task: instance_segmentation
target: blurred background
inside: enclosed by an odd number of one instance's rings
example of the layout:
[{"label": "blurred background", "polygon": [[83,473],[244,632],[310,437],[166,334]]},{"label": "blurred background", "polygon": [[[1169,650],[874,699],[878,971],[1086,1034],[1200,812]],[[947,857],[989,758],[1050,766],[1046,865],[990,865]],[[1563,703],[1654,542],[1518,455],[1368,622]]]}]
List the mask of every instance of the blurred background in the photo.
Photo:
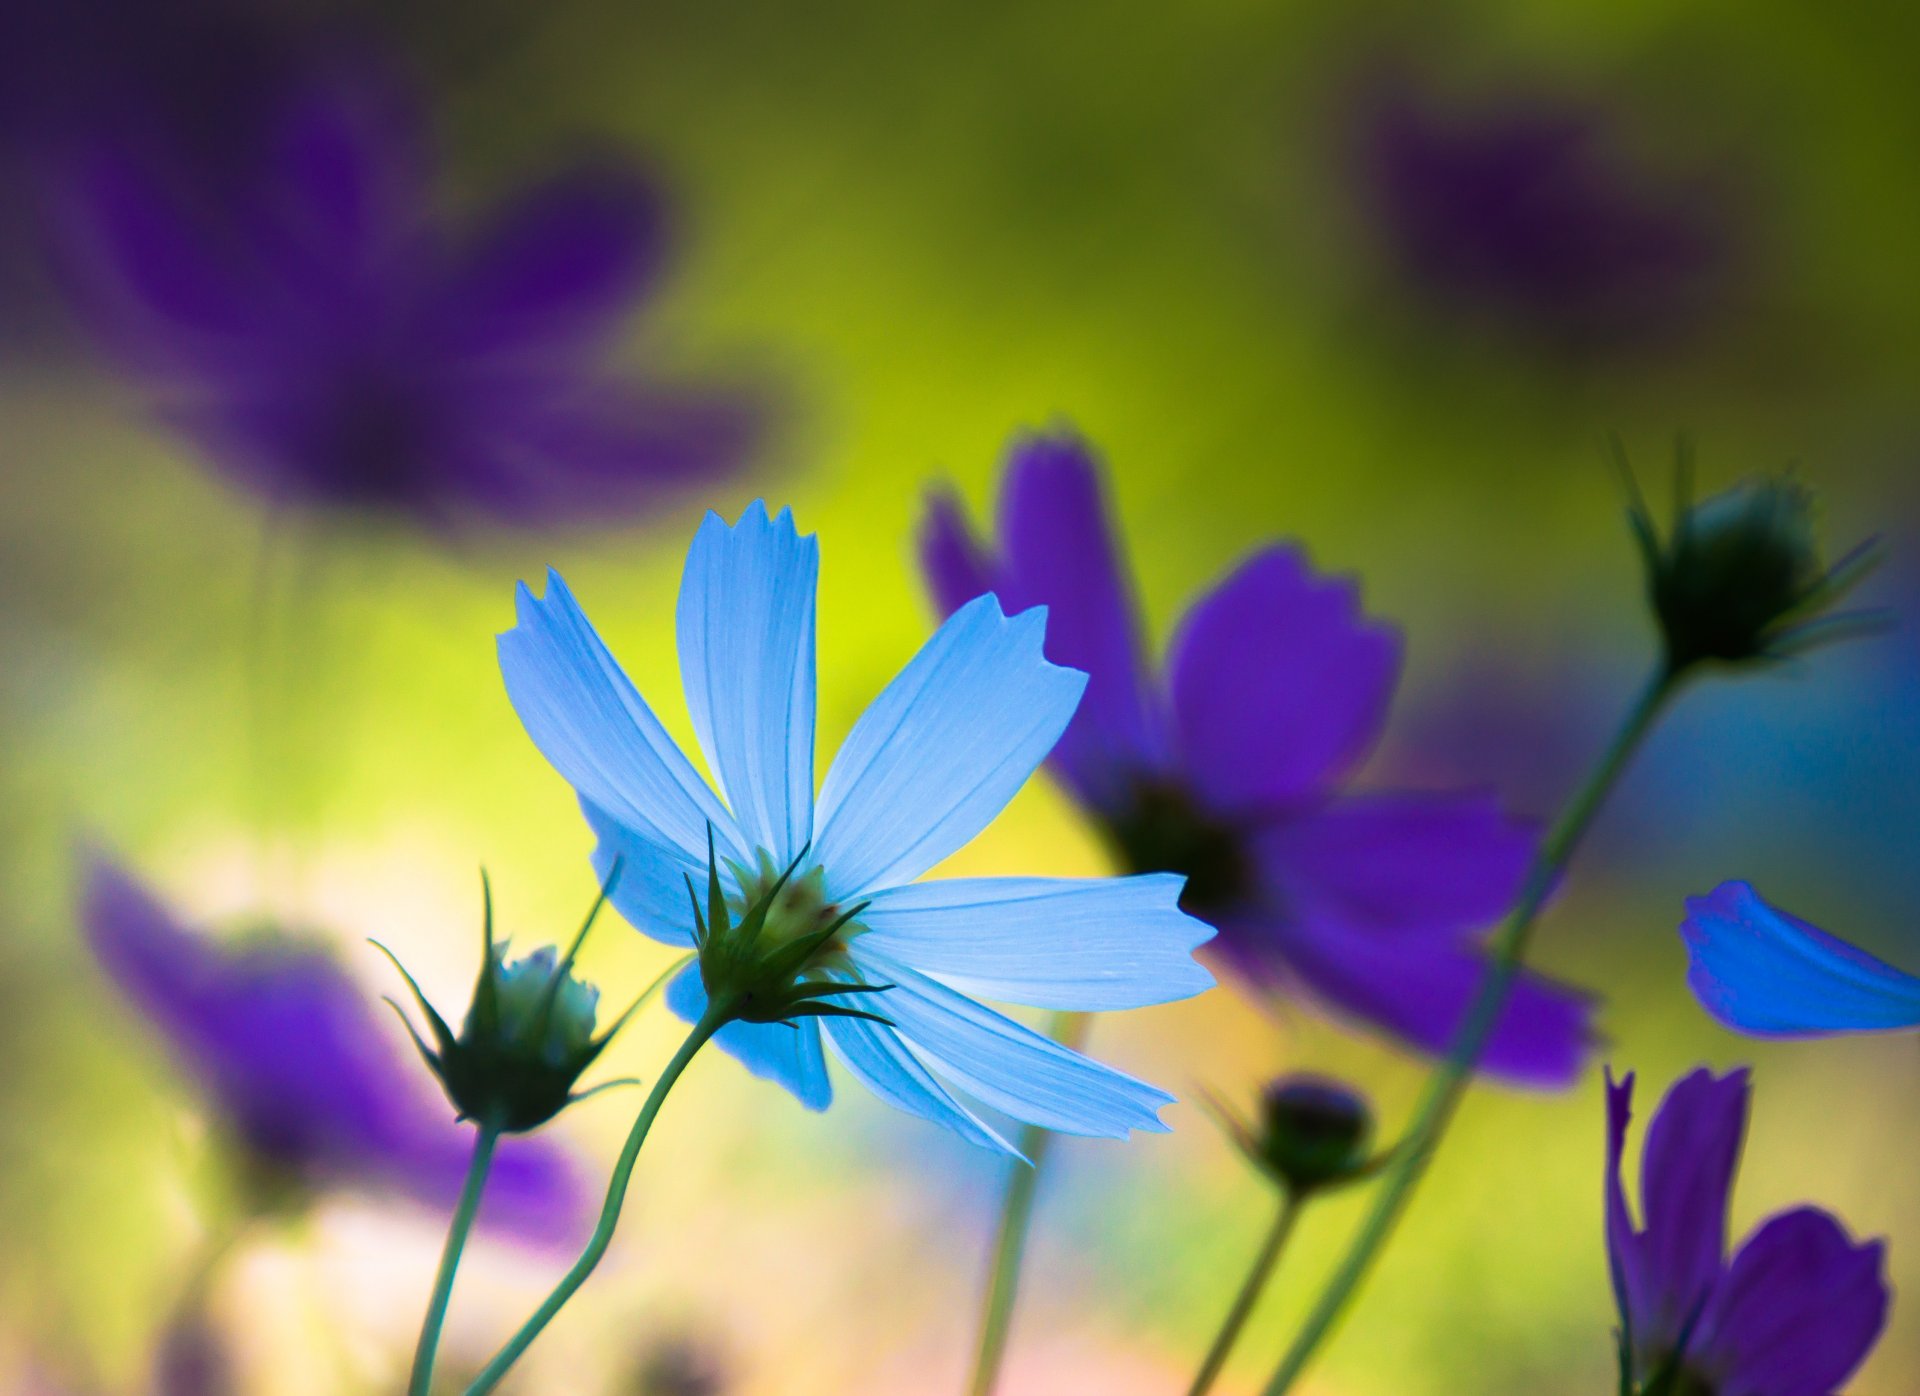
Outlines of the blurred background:
[{"label": "blurred background", "polygon": [[[492,653],[518,580],[558,565],[671,730],[686,738],[670,626],[680,563],[699,514],[766,495],[822,537],[820,750],[827,752],[932,625],[911,542],[932,480],[988,506],[1011,432],[1070,420],[1100,445],[1158,640],[1193,593],[1260,540],[1295,536],[1407,631],[1410,667],[1372,781],[1496,785],[1518,809],[1549,815],[1604,737],[1652,654],[1605,437],[1618,432],[1657,497],[1680,431],[1698,443],[1703,486],[1793,464],[1821,494],[1830,549],[1878,532],[1892,559],[1868,591],[1897,615],[1890,632],[1772,677],[1698,686],[1645,752],[1542,930],[1540,961],[1605,996],[1606,1058],[1654,1092],[1695,1062],[1757,1066],[1736,1227],[1805,1198],[1892,1242],[1895,1288],[1920,1290],[1919,1051],[1911,1038],[1769,1046],[1719,1032],[1684,991],[1681,900],[1732,876],[1900,962],[1919,964],[1920,518],[1917,17],[1890,6],[1363,4],[691,4],[411,0],[380,6],[6,2],[0,164],[0,1385],[72,1396],[153,1390],[156,1352],[202,1255],[230,1238],[200,1315],[239,1392],[397,1390],[431,1276],[445,1212],[348,1188],[240,1228],[248,1190],[177,1051],[98,967],[78,926],[76,840],[100,840],[194,928],[284,927],[331,946],[372,1005],[395,985],[364,938],[387,942],[449,1011],[471,984],[484,863],[507,931],[528,945],[566,936],[593,895],[588,830],[505,701]],[[849,1089],[824,1118],[709,1053],[673,1098],[647,1150],[613,1260],[528,1360],[516,1390],[572,1393],[952,1392],[969,1358],[999,1164]],[[1363,1303],[1307,1386],[1317,1396],[1612,1391],[1612,1314],[1602,1243],[1599,1068],[1565,1097],[1479,1091]],[[1178,1391],[1239,1280],[1268,1198],[1200,1111],[1179,1105],[1168,1136],[1063,1144],[1045,1184],[1007,1393]],[[1095,1050],[1170,1089],[1245,1098],[1277,1070],[1314,1068],[1363,1081],[1391,1130],[1418,1090],[1419,1064],[1310,1015],[1222,991],[1101,1022]],[[482,1239],[454,1304],[447,1367],[472,1371],[563,1268],[570,1240]],[[1098,843],[1042,777],[952,870],[1073,874],[1102,869]],[[1224,1389],[1255,1391],[1357,1213],[1348,1199],[1313,1212]],[[553,1131],[597,1191],[638,1098],[610,1092]],[[615,1003],[649,983],[669,952],[610,921],[582,960]],[[1910,1390],[1920,1322],[1898,1298],[1889,1332],[1854,1392]],[[653,1076],[678,1033],[656,1008],[619,1042],[603,1074]]]}]

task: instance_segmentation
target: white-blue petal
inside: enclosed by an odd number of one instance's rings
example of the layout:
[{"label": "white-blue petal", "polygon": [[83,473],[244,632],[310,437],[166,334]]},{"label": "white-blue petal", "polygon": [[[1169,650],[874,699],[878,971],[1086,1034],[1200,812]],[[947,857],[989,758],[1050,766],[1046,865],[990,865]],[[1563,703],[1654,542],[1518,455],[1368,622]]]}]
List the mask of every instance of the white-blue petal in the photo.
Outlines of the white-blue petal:
[{"label": "white-blue petal", "polygon": [[994,596],[986,594],[955,612],[860,717],[836,757],[823,784],[816,821],[815,859],[825,868],[830,891],[840,900],[911,881],[970,840],[996,816],[1047,755],[1071,718],[1087,679],[1083,674],[1051,664],[1043,658],[1044,607],[1006,618]]},{"label": "white-blue petal", "polygon": [[893,1029],[866,1020],[842,1018],[822,1019],[829,1048],[851,1075],[882,1101],[902,1111],[950,1129],[969,1142],[999,1153],[1020,1157],[1016,1149],[951,1096],[902,1045]]},{"label": "white-blue petal", "polygon": [[[717,1032],[713,1041],[742,1063],[753,1075],[784,1085],[808,1110],[823,1111],[831,1104],[832,1091],[820,1042],[817,1020],[804,1018],[793,1025],[731,1022]],[[697,963],[690,965],[668,985],[666,996],[670,1009],[688,1023],[696,1022],[709,1004]]]},{"label": "white-blue petal", "polygon": [[817,539],[798,535],[789,510],[770,520],[764,502],[755,501],[731,529],[717,513],[709,512],[696,534],[687,559],[677,608],[677,634],[683,686],[699,742],[744,835],[785,867],[812,836],[816,684],[815,615],[819,557]]},{"label": "white-blue petal", "polygon": [[1706,896],[1688,899],[1688,914],[1681,928],[1690,956],[1689,984],[1705,1008],[1726,1025],[1752,1035],[1785,1037],[1892,1030],[1920,1027],[1920,980],[1764,902],[1747,882],[1726,882]]},{"label": "white-blue petal", "polygon": [[1100,1064],[884,956],[867,953],[856,938],[852,952],[867,982],[894,985],[884,992],[865,996],[863,1004],[895,1022],[901,1039],[932,1073],[1003,1114],[1061,1132],[1122,1139],[1132,1130],[1165,1132],[1157,1111],[1174,1100],[1169,1094]]},{"label": "white-blue petal", "polygon": [[742,845],[733,819],[682,752],[673,743],[585,617],[558,574],[549,571],[546,598],[535,598],[523,583],[517,591],[518,625],[498,637],[499,660],[509,697],[534,743],[577,792],[621,826],[649,841],[674,847],[705,866],[707,827],[713,825],[721,852],[742,859],[752,852]]},{"label": "white-blue petal", "polygon": [[690,876],[699,895],[705,899],[708,873],[704,857],[697,864],[678,849],[650,840],[624,827],[583,797],[580,806],[599,841],[592,855],[592,866],[604,887],[618,862],[619,872],[609,899],[616,910],[634,927],[652,938],[677,946],[692,945],[693,913],[686,882]]},{"label": "white-blue petal", "polygon": [[1049,1008],[1080,1010],[1127,1009],[1190,997],[1213,986],[1213,976],[1193,958],[1193,950],[1213,936],[1213,929],[1178,909],[1184,879],[1170,873],[1103,879],[990,878],[922,882],[875,892],[861,920],[860,951],[880,953],[968,995]]}]

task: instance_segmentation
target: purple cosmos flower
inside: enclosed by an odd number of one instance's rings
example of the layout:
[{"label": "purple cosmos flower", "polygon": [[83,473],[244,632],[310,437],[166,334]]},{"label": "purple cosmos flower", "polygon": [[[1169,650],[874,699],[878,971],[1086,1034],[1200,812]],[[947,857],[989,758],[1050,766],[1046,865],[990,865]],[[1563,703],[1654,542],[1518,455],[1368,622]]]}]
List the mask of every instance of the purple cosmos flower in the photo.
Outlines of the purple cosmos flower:
[{"label": "purple cosmos flower", "polygon": [[380,510],[443,528],[474,520],[523,526],[610,520],[658,502],[663,492],[737,465],[753,432],[744,404],[614,375],[605,360],[628,309],[657,282],[665,240],[661,207],[652,188],[615,163],[585,163],[542,179],[469,226],[450,217],[435,197],[433,156],[414,97],[376,71],[334,63],[324,77],[304,80],[260,119],[248,162],[215,182],[139,131],[85,144],[63,171],[61,236],[72,297],[98,340],[156,399],[158,413],[240,483],[277,504]]},{"label": "purple cosmos flower", "polygon": [[[125,871],[98,854],[89,854],[85,865],[81,917],[91,948],[117,987],[165,1037],[178,1061],[203,1091],[228,1131],[271,1176],[300,1186],[404,1193],[429,1203],[451,1205],[461,1186],[472,1145],[469,1129],[453,1124],[444,1105],[414,1089],[418,1069],[398,1057],[360,990],[326,952],[282,938],[217,945],[184,929],[154,897]],[[482,1216],[532,1239],[570,1239],[578,1233],[582,1199],[567,1157],[543,1143],[515,1140],[501,1145]]]},{"label": "purple cosmos flower", "polygon": [[[1193,604],[1171,642],[1164,684],[1149,673],[1129,579],[1109,530],[1098,471],[1085,444],[1068,434],[1022,440],[1013,450],[1000,504],[1000,555],[992,556],[973,537],[953,496],[935,496],[923,538],[923,561],[940,607],[950,612],[980,592],[995,591],[1010,610],[1046,604],[1048,657],[1090,674],[1085,698],[1050,762],[1132,872],[1175,871],[1188,877],[1183,908],[1218,928],[1217,954],[1258,988],[1300,988],[1336,1012],[1430,1053],[1447,1051],[1485,968],[1477,932],[1511,904],[1531,857],[1534,837],[1485,794],[1348,793],[1350,776],[1377,740],[1399,674],[1401,645],[1395,631],[1362,615],[1353,583],[1317,575],[1294,545],[1264,547]],[[1489,1071],[1527,1083],[1564,1084],[1578,1073],[1590,1040],[1588,998],[1539,977],[1522,977],[1482,1062]]]},{"label": "purple cosmos flower", "polygon": [[1827,1396],[1838,1389],[1871,1351],[1887,1316],[1889,1293],[1883,1277],[1884,1242],[1856,1245],[1830,1213],[1806,1206],[1779,1214],[1759,1225],[1729,1262],[1726,1255],[1729,1196],[1743,1140],[1748,1106],[1747,1072],[1737,1071],[1718,1079],[1702,1068],[1675,1084],[1653,1119],[1642,1161],[1642,1226],[1635,1230],[1619,1175],[1630,1114],[1634,1076],[1608,1084],[1607,1238],[1613,1281],[1622,1322],[1622,1357],[1635,1381],[1675,1396]]},{"label": "purple cosmos flower", "polygon": [[1512,97],[1477,112],[1448,111],[1404,79],[1374,83],[1356,116],[1359,194],[1370,222],[1405,276],[1430,296],[1506,325],[1534,340],[1578,350],[1672,338],[1691,327],[1725,278],[1731,254],[1724,216],[1698,194],[1635,168],[1620,154],[1609,112],[1560,97]]},{"label": "purple cosmos flower", "polygon": [[1690,955],[1689,983],[1702,1005],[1726,1026],[1758,1037],[1798,1037],[1920,1028],[1920,980],[1823,931],[1766,903],[1747,882],[1729,881],[1705,896],[1690,898],[1681,931]]}]

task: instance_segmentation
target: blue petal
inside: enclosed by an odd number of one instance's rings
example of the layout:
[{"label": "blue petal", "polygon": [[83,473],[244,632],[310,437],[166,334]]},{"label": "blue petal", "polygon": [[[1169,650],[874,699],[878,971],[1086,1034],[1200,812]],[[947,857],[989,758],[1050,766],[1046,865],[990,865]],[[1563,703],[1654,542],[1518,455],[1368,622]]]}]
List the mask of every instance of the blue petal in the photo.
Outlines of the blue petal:
[{"label": "blue petal", "polygon": [[689,877],[704,906],[708,873],[704,858],[697,863],[676,849],[643,837],[624,827],[583,796],[580,806],[599,841],[592,855],[592,865],[603,886],[607,884],[617,862],[620,871],[609,898],[615,909],[637,930],[669,945],[688,946],[692,945],[693,910],[688,891]]},{"label": "blue petal", "polygon": [[1193,958],[1192,951],[1214,935],[1212,928],[1178,910],[1184,879],[1170,873],[1087,880],[1028,878],[957,879],[919,883],[878,892],[861,918],[860,950],[881,953],[965,994],[1049,1008],[1084,1010],[1126,1009],[1189,997],[1212,987],[1213,976]]},{"label": "blue petal", "polygon": [[[794,1025],[733,1022],[720,1029],[713,1040],[756,1076],[775,1082],[792,1092],[806,1108],[822,1112],[831,1103],[832,1094],[816,1020],[804,1019]],[[678,1016],[691,1024],[706,1010],[708,998],[697,964],[691,964],[669,984],[666,995],[668,1006]]]},{"label": "blue petal", "polygon": [[815,611],[819,556],[816,538],[798,536],[789,510],[770,521],[764,503],[756,500],[733,529],[710,511],[694,538],[683,575],[677,613],[680,665],[689,709],[702,748],[744,834],[784,867],[812,836],[815,721]]},{"label": "blue petal", "polygon": [[990,1107],[1021,1120],[1066,1133],[1124,1139],[1130,1130],[1167,1131],[1156,1113],[1174,1097],[1079,1054],[884,956],[866,953],[858,939],[852,951],[867,981],[894,985],[863,1003],[894,1021],[903,1040],[929,1070]]},{"label": "blue petal", "polygon": [[1705,1008],[1727,1026],[1753,1035],[1788,1037],[1920,1027],[1920,980],[1764,902],[1747,883],[1734,881],[1687,902],[1688,915],[1680,928],[1692,958],[1688,982]]},{"label": "blue petal", "polygon": [[821,791],[815,852],[836,898],[846,900],[872,890],[909,882],[969,841],[996,816],[1049,752],[1072,716],[1086,681],[1084,674],[1050,664],[1043,658],[1044,607],[1006,618],[993,595],[974,599],[951,616],[858,720],[831,766]]},{"label": "blue petal", "polygon": [[613,821],[648,841],[676,848],[705,868],[707,829],[711,824],[722,851],[738,858],[748,857],[731,816],[670,738],[593,629],[557,573],[549,572],[547,597],[537,600],[523,583],[517,591],[518,625],[498,637],[499,659],[508,694],[530,737],[564,779]]},{"label": "blue petal", "polygon": [[996,1152],[1021,1157],[1013,1146],[953,1098],[902,1045],[895,1030],[864,1019],[831,1018],[824,1020],[826,1040],[837,1058],[862,1085],[888,1105],[954,1131],[967,1141]]}]

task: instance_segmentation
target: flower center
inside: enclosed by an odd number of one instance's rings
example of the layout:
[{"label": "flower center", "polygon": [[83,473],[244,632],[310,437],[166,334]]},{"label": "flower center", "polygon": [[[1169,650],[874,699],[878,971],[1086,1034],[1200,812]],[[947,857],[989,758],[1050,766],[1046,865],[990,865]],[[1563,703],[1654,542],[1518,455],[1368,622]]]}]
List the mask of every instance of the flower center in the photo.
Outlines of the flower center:
[{"label": "flower center", "polygon": [[1202,918],[1246,904],[1257,892],[1253,870],[1238,830],[1204,813],[1185,791],[1175,784],[1148,780],[1136,785],[1127,803],[1107,821],[1107,832],[1125,866],[1134,873],[1169,872],[1182,874],[1188,879],[1182,898],[1182,908]]}]

